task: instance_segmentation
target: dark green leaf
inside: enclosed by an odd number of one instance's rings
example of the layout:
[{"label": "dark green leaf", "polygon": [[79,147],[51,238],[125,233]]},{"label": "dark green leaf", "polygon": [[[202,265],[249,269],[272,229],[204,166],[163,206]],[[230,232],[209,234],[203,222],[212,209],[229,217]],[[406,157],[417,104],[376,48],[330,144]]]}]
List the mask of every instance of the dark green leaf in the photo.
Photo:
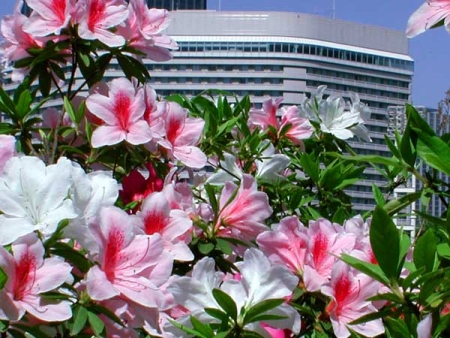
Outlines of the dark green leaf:
[{"label": "dark green leaf", "polygon": [[319,180],[319,166],[318,161],[314,159],[312,155],[305,152],[301,156],[299,161],[302,168],[306,175],[310,177],[314,182],[318,182]]},{"label": "dark green leaf", "polygon": [[256,318],[268,311],[277,307],[285,302],[285,300],[283,299],[267,299],[253,306],[245,313],[244,318],[244,325],[254,322]]},{"label": "dark green leaf", "polygon": [[60,256],[64,258],[73,264],[81,271],[85,273],[90,269],[91,265],[90,261],[82,254],[74,249],[69,245],[65,243],[58,242],[51,248],[51,252],[56,255]]},{"label": "dark green leaf", "polygon": [[1,291],[4,287],[8,279],[8,277],[2,268],[0,266],[0,289]]},{"label": "dark green leaf", "polygon": [[41,92],[44,97],[48,97],[50,93],[51,87],[51,78],[50,74],[46,68],[43,68],[39,73],[39,88]]},{"label": "dark green leaf", "polygon": [[212,317],[218,319],[223,322],[227,322],[229,317],[228,316],[226,313],[218,309],[212,308],[204,308],[205,312]]},{"label": "dark green leaf", "polygon": [[[25,325],[17,323],[18,324],[14,324],[14,327],[19,329],[30,334],[35,338],[52,338],[46,334],[39,329],[38,327],[34,326]],[[16,337],[15,333],[12,337]]]},{"label": "dark green leaf", "polygon": [[430,228],[425,234],[418,239],[416,244],[414,250],[413,256],[415,265],[418,269],[424,267],[426,272],[431,272],[435,264],[437,245],[437,239],[433,232]]},{"label": "dark green leaf", "polygon": [[399,232],[389,215],[382,207],[376,206],[370,228],[370,240],[373,252],[381,269],[390,280],[396,280],[400,258],[400,243]]},{"label": "dark green leaf", "polygon": [[392,336],[398,338],[409,338],[411,337],[411,333],[410,333],[406,324],[402,319],[398,318],[397,319],[386,317],[385,321],[387,328]]},{"label": "dark green leaf", "polygon": [[2,108],[2,110],[10,116],[14,116],[16,112],[16,108],[14,103],[10,96],[4,91],[2,87],[0,87],[0,100]]},{"label": "dark green leaf", "polygon": [[374,279],[387,286],[389,286],[389,281],[379,266],[377,265],[366,262],[352,256],[346,254],[342,254],[340,258],[343,261],[354,268],[373,278]]},{"label": "dark green leaf", "polygon": [[214,298],[221,307],[227,314],[230,317],[235,321],[237,320],[237,313],[238,315],[236,304],[232,298],[227,294],[221,290],[219,289],[213,289],[212,294]]}]

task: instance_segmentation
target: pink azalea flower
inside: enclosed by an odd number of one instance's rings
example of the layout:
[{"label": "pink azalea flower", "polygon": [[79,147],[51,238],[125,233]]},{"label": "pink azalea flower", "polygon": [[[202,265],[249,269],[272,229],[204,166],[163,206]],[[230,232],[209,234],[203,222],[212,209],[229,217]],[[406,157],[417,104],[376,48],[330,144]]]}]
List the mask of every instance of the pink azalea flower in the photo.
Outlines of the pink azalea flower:
[{"label": "pink azalea flower", "polygon": [[[282,112],[281,122],[278,128],[279,129],[278,138],[280,138],[280,133],[284,127],[288,128],[285,134],[285,136],[295,144],[298,145],[303,145],[303,140],[309,138],[312,134],[314,130],[311,124],[308,119],[301,117],[299,110],[297,106],[291,106],[286,108],[284,107],[281,108]],[[288,127],[286,126],[291,125]]]},{"label": "pink azalea flower", "polygon": [[384,333],[384,327],[381,319],[374,320],[363,324],[353,325],[348,324],[368,313],[376,312],[376,308],[369,302],[365,300],[377,294],[378,290],[378,285],[375,280],[361,273],[356,273],[347,265],[343,261],[338,261],[333,268],[330,284],[322,287],[320,292],[332,298],[327,308],[327,312],[329,313],[335,335],[339,338],[344,338],[350,336],[349,328],[367,337],[374,337]]},{"label": "pink azalea flower", "polygon": [[[87,291],[92,299],[102,301],[118,296],[148,307],[160,307],[164,301],[164,296],[155,284],[149,277],[149,273],[160,261],[163,251],[163,242],[158,234],[151,236],[135,235],[135,229],[140,220],[133,216],[129,215],[117,207],[107,207],[100,210],[98,223],[90,228],[99,246],[99,252],[96,258],[98,264],[89,270],[86,277]],[[172,270],[170,264],[166,269]]]},{"label": "pink azalea flower", "polygon": [[206,164],[207,159],[204,153],[196,146],[198,143],[202,133],[205,122],[199,118],[187,118],[187,111],[177,103],[173,102],[167,102],[165,105],[165,116],[166,140],[160,141],[159,144],[168,152],[168,156],[178,160],[189,167],[198,169],[203,168]]},{"label": "pink azalea flower", "polygon": [[184,240],[187,233],[192,229],[192,222],[183,210],[171,209],[167,200],[162,192],[156,192],[149,195],[144,201],[142,205],[141,210],[137,215],[141,218],[144,232],[148,235],[152,235],[156,233],[160,234],[163,240],[165,249],[172,255],[174,259],[181,261],[189,261],[194,258],[193,254]]},{"label": "pink azalea flower", "polygon": [[44,45],[44,41],[35,37],[24,31],[24,24],[28,21],[28,17],[20,13],[20,11],[23,5],[23,1],[19,1],[14,10],[14,14],[6,16],[1,20],[1,36],[5,39],[2,43],[3,55],[3,59],[7,61],[7,62],[19,60],[31,55],[26,51],[31,48],[39,48]]},{"label": "pink azalea flower", "polygon": [[8,135],[0,135],[0,175],[3,171],[3,169],[6,163],[9,159],[17,154],[15,148],[15,143],[16,141],[14,136]]},{"label": "pink azalea flower", "polygon": [[30,234],[21,238],[12,244],[12,255],[0,245],[0,267],[6,274],[8,278],[4,288],[0,292],[0,319],[4,320],[17,321],[21,319],[26,312],[38,319],[49,322],[68,320],[72,315],[70,302],[65,300],[57,301],[51,301],[41,297],[39,294],[55,290],[65,282],[72,278],[70,273],[72,268],[59,257],[43,258],[45,253],[44,248],[42,244],[35,234]]},{"label": "pink azalea flower", "polygon": [[134,145],[143,144],[147,142],[153,137],[149,126],[143,118],[145,110],[144,94],[142,90],[136,90],[132,83],[125,78],[119,78],[111,81],[108,96],[96,93],[89,96],[86,100],[86,105],[90,112],[103,120],[105,123],[94,130],[91,142],[93,147],[96,148],[103,146],[116,144],[124,140]]},{"label": "pink azalea flower", "polygon": [[251,109],[249,117],[250,123],[255,126],[260,128],[261,130],[265,130],[270,127],[275,128],[277,134],[272,136],[278,139],[284,136],[290,140],[295,144],[299,145],[303,145],[303,140],[309,138],[313,132],[313,128],[309,120],[300,116],[299,109],[295,106],[285,107],[281,108],[281,122],[277,117],[277,112],[282,101],[282,97],[275,99],[271,99],[264,101],[262,110]]},{"label": "pink azalea flower", "polygon": [[264,222],[272,213],[272,209],[269,204],[268,196],[263,192],[258,191],[255,178],[248,174],[244,174],[239,188],[233,182],[227,182],[222,191],[220,199],[220,211],[215,228],[217,236],[224,237],[231,237],[250,242],[262,232],[268,229]]},{"label": "pink azalea flower", "polygon": [[292,272],[298,275],[302,276],[308,247],[309,239],[306,233],[307,229],[298,219],[297,217],[285,217],[277,226],[273,227],[273,231],[266,231],[260,234],[256,240],[260,249],[265,253],[273,264],[280,264],[284,265]]},{"label": "pink azalea flower", "polygon": [[135,0],[130,3],[129,9],[130,13],[125,26],[118,26],[118,33],[124,37],[128,45],[140,51],[145,53],[148,58],[160,62],[170,60],[172,56],[168,49],[175,49],[178,47],[175,41],[169,37],[160,33],[168,26],[169,22],[168,16],[169,12],[163,9],[148,8],[144,0]]},{"label": "pink azalea flower", "polygon": [[60,34],[61,30],[68,27],[71,15],[74,10],[75,6],[74,0],[27,0],[28,6],[33,9],[32,13],[24,26],[24,31],[35,36],[46,36],[52,34]]},{"label": "pink azalea flower", "polygon": [[252,109],[249,116],[250,122],[254,125],[259,127],[263,130],[267,129],[270,126],[277,128],[278,123],[276,114],[279,107],[282,102],[283,98],[278,98],[274,99],[273,98],[266,100],[263,104],[263,108],[260,110]]},{"label": "pink azalea flower", "polygon": [[77,3],[77,9],[75,19],[78,24],[78,33],[81,38],[88,40],[95,40],[97,39],[106,45],[112,47],[117,47],[125,45],[125,38],[110,31],[110,29],[121,24],[121,23],[125,21],[129,14],[124,2],[120,0],[79,0]]},{"label": "pink azalea flower", "polygon": [[407,36],[410,38],[422,33],[430,28],[442,20],[444,20],[445,28],[450,32],[450,0],[428,0],[423,3],[411,16],[408,21],[406,32]]},{"label": "pink azalea flower", "polygon": [[329,281],[333,266],[336,262],[338,256],[343,252],[348,253],[355,247],[355,236],[345,233],[340,225],[332,223],[324,218],[319,220],[310,222],[307,232],[309,239],[309,246],[308,254],[305,261],[304,272],[304,282],[307,290],[312,292],[319,290],[322,285]]}]

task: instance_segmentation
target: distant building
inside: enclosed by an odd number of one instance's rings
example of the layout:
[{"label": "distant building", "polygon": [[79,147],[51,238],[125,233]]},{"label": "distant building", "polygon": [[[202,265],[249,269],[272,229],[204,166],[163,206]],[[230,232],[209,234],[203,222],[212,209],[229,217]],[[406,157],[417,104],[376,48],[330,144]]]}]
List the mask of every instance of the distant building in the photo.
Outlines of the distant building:
[{"label": "distant building", "polygon": [[[371,114],[365,122],[373,142],[369,143],[353,139],[350,143],[359,154],[371,154],[392,157],[383,139],[388,130],[388,106],[401,106],[410,101],[414,63],[408,52],[408,41],[404,32],[363,24],[331,19],[310,14],[279,12],[228,12],[204,10],[194,11],[173,11],[172,22],[166,32],[178,42],[180,49],[174,52],[174,59],[163,63],[156,63],[149,60],[145,61],[152,77],[150,82],[160,96],[164,96],[176,93],[192,96],[211,88],[232,92],[239,96],[249,94],[256,107],[270,97],[283,97],[285,105],[298,105],[320,85],[327,85],[326,95],[336,94],[349,99],[349,91],[358,93],[361,101],[371,107]],[[347,191],[353,198],[356,210],[360,212],[373,209],[375,203],[372,192],[372,184],[382,187],[387,184],[385,178],[373,168],[367,168],[361,182]],[[175,6],[177,0],[159,1],[149,1],[150,6],[180,9]],[[122,76],[119,64],[113,64],[104,76],[111,78]],[[192,1],[184,6],[197,9],[207,5]],[[5,84],[5,89],[13,90],[14,85]]]},{"label": "distant building", "polygon": [[207,0],[146,0],[149,7],[152,8],[163,8],[171,11],[178,10],[207,10]]},{"label": "distant building", "polygon": [[[152,77],[151,82],[158,93],[163,96],[178,93],[190,96],[210,88],[223,90],[235,93],[239,96],[250,94],[253,102],[258,105],[270,97],[282,97],[287,105],[300,104],[305,95],[309,95],[321,84],[327,85],[326,95],[336,94],[349,99],[348,91],[357,92],[362,102],[369,105],[372,112],[366,122],[373,143],[361,142],[355,139],[350,142],[359,154],[373,154],[390,157],[390,153],[385,144],[384,136],[387,132],[387,106],[401,106],[410,101],[412,79],[414,63],[408,52],[408,42],[404,32],[373,26],[299,13],[271,12],[252,12],[181,11],[172,13],[172,22],[166,33],[178,42],[180,49],[174,53],[173,60],[163,63],[147,63]],[[364,180],[347,191],[353,198],[358,211],[372,210],[374,206],[372,183],[382,188],[386,183],[385,178],[371,167],[364,172]]]}]

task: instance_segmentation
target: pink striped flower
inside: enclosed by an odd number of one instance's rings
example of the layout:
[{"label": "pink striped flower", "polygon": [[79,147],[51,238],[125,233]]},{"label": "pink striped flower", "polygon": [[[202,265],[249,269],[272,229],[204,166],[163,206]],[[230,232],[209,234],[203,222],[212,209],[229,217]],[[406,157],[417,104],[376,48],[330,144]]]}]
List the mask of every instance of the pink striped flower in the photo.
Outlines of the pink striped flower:
[{"label": "pink striped flower", "polygon": [[45,253],[43,245],[34,233],[22,237],[12,244],[12,254],[0,246],[0,267],[6,274],[8,278],[4,288],[0,292],[0,320],[18,321],[24,316],[25,312],[40,320],[50,322],[68,320],[72,315],[70,302],[65,300],[57,301],[47,299],[40,296],[40,294],[58,289],[64,282],[70,280],[72,277],[70,273],[72,268],[59,257],[43,258]]},{"label": "pink striped flower", "polygon": [[312,292],[319,290],[321,286],[330,280],[332,269],[341,253],[348,253],[354,248],[356,237],[350,234],[344,232],[343,228],[339,224],[334,224],[325,219],[319,219],[316,221],[310,221],[309,227],[307,233],[309,240],[309,244],[308,253],[305,260],[304,273],[304,282],[307,290]]},{"label": "pink striped flower", "polygon": [[28,6],[34,10],[24,26],[24,31],[35,36],[46,36],[52,34],[60,34],[62,29],[67,28],[71,19],[71,16],[75,8],[75,0],[27,0]]},{"label": "pink striped flower", "polygon": [[379,284],[368,276],[361,273],[357,273],[342,261],[338,261],[334,266],[332,271],[330,283],[321,288],[321,292],[331,298],[331,300],[326,309],[329,314],[335,335],[339,338],[345,338],[350,336],[349,328],[366,337],[374,337],[384,333],[384,327],[381,319],[379,319],[356,325],[350,325],[349,323],[369,313],[376,312],[376,308],[365,299],[376,295],[379,289]]},{"label": "pink striped flower", "polygon": [[407,36],[411,38],[424,32],[442,20],[444,20],[444,24],[448,32],[450,32],[450,0],[428,0],[423,3],[411,16],[408,21],[406,32]]},{"label": "pink striped flower", "polygon": [[284,265],[292,272],[300,276],[303,275],[304,266],[309,244],[309,239],[307,233],[307,228],[299,221],[297,217],[286,217],[277,225],[273,227],[273,230],[263,232],[256,239],[260,249],[265,253],[273,264],[280,264]]},{"label": "pink striped flower", "polygon": [[[164,295],[150,278],[151,272],[160,262],[163,254],[163,242],[158,234],[151,236],[135,235],[135,230],[140,221],[135,216],[129,215],[117,207],[106,207],[100,210],[99,223],[92,226],[91,231],[99,246],[99,252],[96,258],[98,263],[88,271],[86,278],[87,291],[91,298],[100,301],[110,299],[119,295],[123,298],[147,307],[160,307],[164,302]],[[171,270],[171,261],[164,261],[165,269]]]},{"label": "pink striped flower", "polygon": [[117,47],[125,45],[125,39],[121,36],[112,32],[111,29],[125,21],[129,14],[128,10],[125,5],[124,1],[120,0],[79,0],[77,3],[77,7],[75,19],[78,24],[78,33],[81,38],[88,40],[95,40],[97,39],[106,45],[112,47]]},{"label": "pink striped flower", "polygon": [[143,117],[146,108],[144,98],[144,94],[142,90],[137,90],[131,82],[125,78],[119,78],[111,81],[108,96],[97,93],[90,95],[86,101],[86,105],[91,113],[104,121],[104,124],[95,129],[91,141],[93,147],[96,148],[103,146],[116,144],[124,140],[134,145],[143,144],[151,140],[152,134],[149,126]]},{"label": "pink striped flower", "polygon": [[178,103],[172,102],[168,102],[161,108],[164,108],[164,118],[166,133],[166,139],[159,141],[160,146],[164,148],[170,158],[173,158],[192,168],[203,168],[206,164],[207,159],[205,154],[197,147],[199,141],[202,134],[205,122],[199,118],[189,118],[187,115],[187,110],[181,107]]},{"label": "pink striped flower", "polygon": [[268,229],[264,222],[272,213],[272,209],[269,204],[268,195],[257,190],[257,184],[255,178],[245,173],[242,178],[239,188],[233,182],[227,182],[222,191],[220,199],[220,212],[215,227],[216,234],[220,237],[231,237],[250,242],[262,232]]},{"label": "pink striped flower", "polygon": [[14,14],[6,16],[1,20],[1,35],[4,39],[2,43],[3,57],[7,62],[19,60],[31,55],[26,51],[31,48],[39,48],[44,45],[44,41],[24,31],[24,25],[28,22],[28,17],[20,13],[24,1],[19,1],[14,10]]}]

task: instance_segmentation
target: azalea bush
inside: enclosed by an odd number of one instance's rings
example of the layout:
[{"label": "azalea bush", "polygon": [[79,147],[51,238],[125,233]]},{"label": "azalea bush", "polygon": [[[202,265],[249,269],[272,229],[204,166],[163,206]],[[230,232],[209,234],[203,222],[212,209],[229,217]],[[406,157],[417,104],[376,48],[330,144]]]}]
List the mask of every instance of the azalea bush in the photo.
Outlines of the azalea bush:
[{"label": "azalea bush", "polygon": [[[282,106],[282,99],[268,98],[260,108],[254,106],[249,98],[212,90],[191,98],[175,95],[161,99],[148,83],[150,75],[142,62],[144,58],[160,62],[170,59],[177,43],[161,33],[168,24],[168,11],[148,8],[143,0],[94,0],[27,0],[31,15],[20,14],[24,3],[20,0],[13,14],[2,19],[4,61],[11,65],[10,79],[21,82],[11,94],[0,88],[0,110],[6,118],[0,124],[0,332],[2,337],[371,337],[433,337],[449,335],[449,307],[450,219],[447,214],[431,216],[426,205],[436,195],[447,205],[449,186],[437,173],[450,174],[449,135],[437,136],[412,106],[406,106],[408,121],[405,131],[385,140],[393,157],[359,156],[346,141],[355,137],[370,143],[370,135],[363,122],[371,111],[355,94],[349,94],[350,101],[334,96],[325,97],[323,85],[299,106]],[[374,167],[387,181],[386,187],[372,186],[377,208],[362,215],[355,211],[346,189],[359,181],[367,167]],[[422,207],[417,213],[422,223],[414,242],[393,221],[403,209],[420,200]],[[417,34],[437,22],[428,22],[435,1],[424,4],[409,24]],[[422,184],[419,190],[395,200],[392,192],[414,176]],[[116,60],[124,75],[104,83],[105,73]],[[423,174],[417,169],[422,162],[430,169]]]}]

